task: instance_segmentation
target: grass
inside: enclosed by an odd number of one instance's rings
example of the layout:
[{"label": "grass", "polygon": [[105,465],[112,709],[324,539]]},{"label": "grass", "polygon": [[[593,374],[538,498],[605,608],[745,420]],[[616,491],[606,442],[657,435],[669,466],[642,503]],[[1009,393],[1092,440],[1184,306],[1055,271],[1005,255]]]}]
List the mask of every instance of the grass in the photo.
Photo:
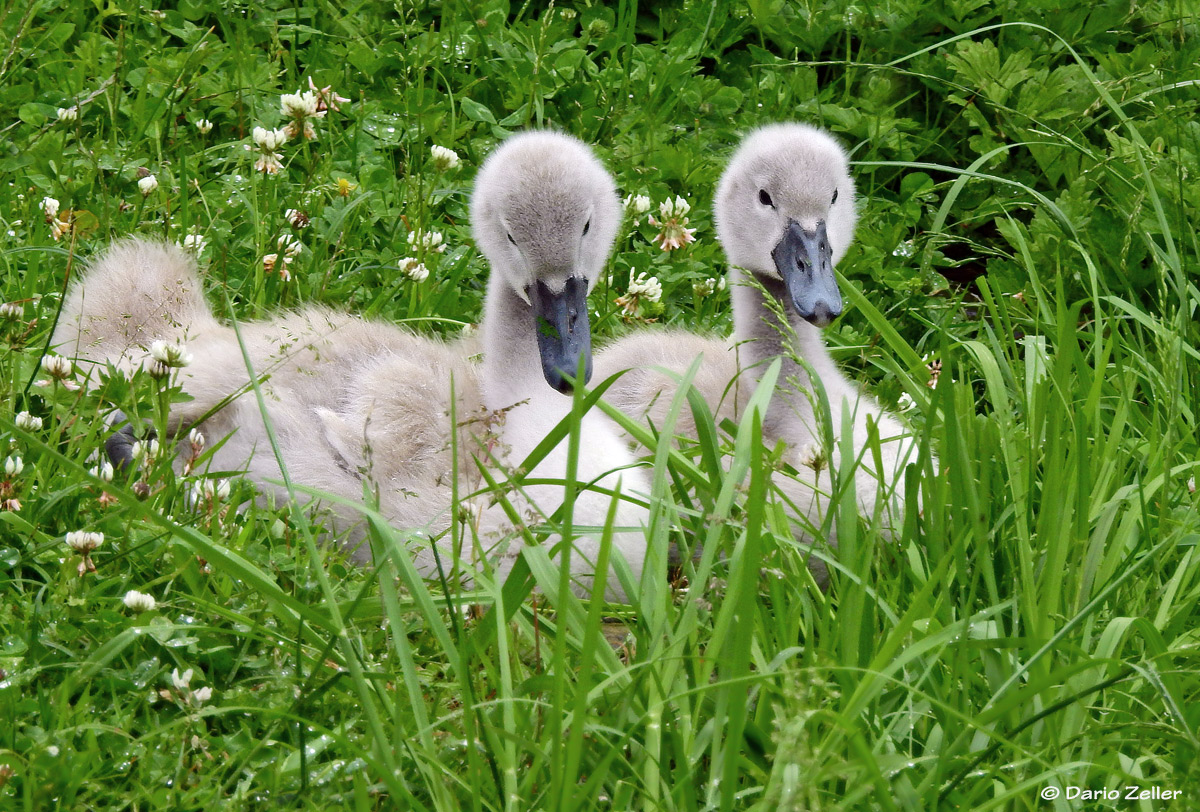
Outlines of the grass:
[{"label": "grass", "polygon": [[[9,111],[0,158],[4,321],[0,323],[0,453],[13,460],[0,517],[0,809],[330,808],[368,809],[1131,809],[1133,802],[1081,794],[1133,785],[1182,793],[1137,809],[1188,809],[1200,802],[1200,558],[1197,223],[1196,22],[1184,3],[1029,5],[895,3],[885,11],[767,2],[564,8],[542,4],[182,4],[159,11],[120,1],[12,4],[1,9],[0,102]],[[375,566],[357,568],[320,543],[320,517],[253,503],[254,486],[234,477],[227,498],[188,498],[197,485],[162,462],[143,474],[149,496],[91,473],[111,408],[162,417],[178,390],[82,367],[94,387],[36,386],[66,279],[115,236],[201,237],[212,303],[242,320],[318,301],[451,337],[478,318],[485,267],[472,247],[465,210],[473,171],[501,136],[530,126],[559,126],[597,145],[625,194],[689,198],[699,242],[680,252],[657,250],[651,225],[630,223],[592,300],[599,341],[650,320],[720,333],[730,327],[728,291],[693,288],[724,270],[711,219],[711,194],[725,158],[748,127],[784,117],[823,123],[851,147],[863,205],[858,244],[840,265],[849,311],[827,332],[839,362],[891,409],[905,399],[924,454],[901,487],[921,506],[890,541],[844,497],[835,506],[840,541],[827,594],[815,588],[771,480],[779,464],[753,417],[720,427],[686,391],[674,407],[696,410],[702,441],[682,449],[625,420],[644,441],[654,484],[646,575],[627,607],[576,598],[545,551],[532,549],[506,581],[457,591],[418,578],[397,530],[369,511]],[[277,176],[253,171],[252,128],[282,125],[278,99],[312,77],[350,100],[317,122],[318,140],[288,143]],[[431,277],[418,283],[395,270],[414,229],[442,231],[448,250],[422,255]],[[614,301],[638,273],[657,275],[665,293],[629,318]],[[84,577],[63,537],[76,529],[105,533]],[[286,280],[262,264],[285,234],[304,242]],[[73,229],[54,240],[41,205],[47,195],[74,213]],[[666,561],[671,543],[702,552],[672,580]],[[457,150],[463,166],[439,172],[429,153],[433,143]],[[130,588],[155,596],[155,610],[135,613],[121,603]],[[159,187],[144,198],[136,180],[149,172]],[[286,210],[303,210],[312,224],[293,227]]]}]

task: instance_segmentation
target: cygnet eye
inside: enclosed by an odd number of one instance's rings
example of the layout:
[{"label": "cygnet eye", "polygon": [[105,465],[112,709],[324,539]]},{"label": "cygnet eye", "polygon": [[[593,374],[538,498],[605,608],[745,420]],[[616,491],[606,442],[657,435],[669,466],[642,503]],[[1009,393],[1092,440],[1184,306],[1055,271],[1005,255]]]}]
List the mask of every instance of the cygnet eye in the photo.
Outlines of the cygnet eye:
[{"label": "cygnet eye", "polygon": [[511,234],[506,232],[506,236],[509,242],[515,246],[516,246],[516,242],[512,235]]},{"label": "cygnet eye", "polygon": [[583,235],[585,236],[589,233],[590,227],[590,218],[585,224],[583,228]]},{"label": "cygnet eye", "polygon": [[774,205],[771,197],[766,190],[760,190],[759,196],[759,200],[762,205],[767,206],[774,208]]},{"label": "cygnet eye", "polygon": [[838,191],[835,187],[830,206],[831,205],[835,204],[838,198]]}]

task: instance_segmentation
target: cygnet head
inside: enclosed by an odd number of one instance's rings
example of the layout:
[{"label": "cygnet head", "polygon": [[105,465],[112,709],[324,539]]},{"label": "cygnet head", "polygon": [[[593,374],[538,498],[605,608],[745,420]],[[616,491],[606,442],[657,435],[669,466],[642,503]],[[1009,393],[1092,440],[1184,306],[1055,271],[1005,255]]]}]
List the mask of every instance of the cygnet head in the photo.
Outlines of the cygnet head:
[{"label": "cygnet head", "polygon": [[494,286],[498,280],[529,307],[529,329],[536,332],[543,373],[549,385],[567,394],[582,362],[584,383],[590,378],[592,368],[587,296],[605,266],[620,224],[621,209],[614,181],[587,145],[572,136],[549,131],[537,131],[511,136],[489,156],[478,173],[470,206],[475,241],[491,265]]},{"label": "cygnet head", "polygon": [[847,154],[829,134],[812,126],[796,123],[768,125],[749,134],[735,152],[720,181],[714,206],[718,234],[730,263],[768,280],[782,281],[798,315],[817,327],[825,327],[842,312],[842,301],[833,268],[852,242],[856,219],[854,184],[849,174]]}]

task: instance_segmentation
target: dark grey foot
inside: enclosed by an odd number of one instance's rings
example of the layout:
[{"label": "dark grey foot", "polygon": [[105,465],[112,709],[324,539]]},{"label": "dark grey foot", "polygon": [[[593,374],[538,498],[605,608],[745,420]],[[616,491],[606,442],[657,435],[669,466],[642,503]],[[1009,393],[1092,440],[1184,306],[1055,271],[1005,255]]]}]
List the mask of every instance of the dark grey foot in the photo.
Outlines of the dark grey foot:
[{"label": "dark grey foot", "polygon": [[[133,447],[140,439],[135,435],[133,425],[126,421],[124,415],[118,411],[116,415],[116,421],[121,427],[107,438],[105,445],[105,449],[108,459],[117,470],[124,472],[134,461]],[[155,437],[155,433],[151,430],[147,435],[147,439]]]}]

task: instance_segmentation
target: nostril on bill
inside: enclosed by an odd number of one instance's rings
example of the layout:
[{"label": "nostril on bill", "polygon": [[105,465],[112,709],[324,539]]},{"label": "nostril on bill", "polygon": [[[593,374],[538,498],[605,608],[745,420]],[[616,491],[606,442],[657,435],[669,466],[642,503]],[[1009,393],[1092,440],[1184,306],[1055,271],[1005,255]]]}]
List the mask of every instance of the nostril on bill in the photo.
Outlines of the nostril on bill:
[{"label": "nostril on bill", "polygon": [[812,311],[807,320],[816,327],[827,327],[840,313],[840,308],[834,309],[829,303],[822,301],[815,304]]}]

